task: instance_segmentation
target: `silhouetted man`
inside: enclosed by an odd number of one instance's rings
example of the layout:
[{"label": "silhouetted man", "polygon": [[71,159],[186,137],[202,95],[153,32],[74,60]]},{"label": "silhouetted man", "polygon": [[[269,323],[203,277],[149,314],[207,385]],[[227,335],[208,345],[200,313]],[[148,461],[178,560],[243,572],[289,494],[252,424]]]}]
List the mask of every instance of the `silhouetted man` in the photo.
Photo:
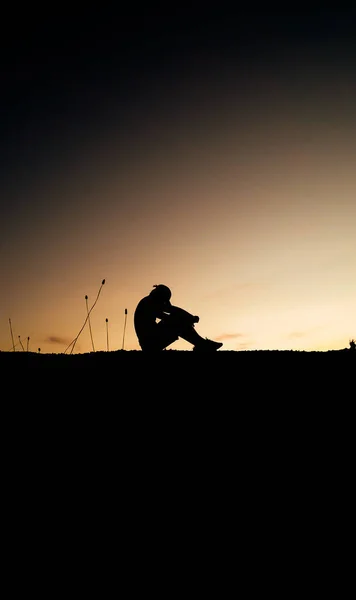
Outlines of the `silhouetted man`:
[{"label": "silhouetted man", "polygon": [[184,339],[194,346],[193,350],[198,351],[216,351],[224,344],[201,337],[195,329],[195,323],[199,322],[199,317],[193,315],[181,308],[172,305],[170,301],[171,297],[171,290],[163,284],[152,286],[155,288],[146,296],[139,301],[134,313],[134,324],[135,330],[141,349],[147,352],[161,351],[180,338]]}]

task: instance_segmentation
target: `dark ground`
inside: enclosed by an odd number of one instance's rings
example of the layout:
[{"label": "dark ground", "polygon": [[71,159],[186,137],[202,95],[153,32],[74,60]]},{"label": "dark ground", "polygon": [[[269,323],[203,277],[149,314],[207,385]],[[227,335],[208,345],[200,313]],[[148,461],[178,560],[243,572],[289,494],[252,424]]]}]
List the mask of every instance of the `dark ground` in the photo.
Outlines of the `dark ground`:
[{"label": "dark ground", "polygon": [[225,351],[220,351],[212,353],[197,354],[189,351],[169,350],[154,354],[148,354],[141,351],[130,351],[122,350],[106,352],[101,351],[77,354],[27,352],[19,351],[4,352],[0,351],[0,367],[15,367],[48,368],[64,369],[71,368],[102,368],[124,366],[122,365],[133,367],[155,363],[159,360],[160,364],[169,365],[173,364],[184,365],[212,364],[212,360],[220,368],[228,367],[249,366],[265,364],[266,366],[277,365],[292,365],[296,367],[302,366],[306,368],[331,365],[352,364],[356,359],[356,352],[347,349],[321,352],[315,352],[283,350]]},{"label": "dark ground", "polygon": [[[348,508],[352,501],[356,352],[346,350],[323,352],[261,351],[240,352],[228,351],[200,355],[187,351],[166,351],[153,356],[137,351],[102,352],[72,355],[17,352],[0,353],[0,371],[3,379],[1,409],[4,456],[3,465],[10,472],[6,486],[8,502],[16,508],[16,520],[22,515],[37,528],[36,509],[46,516],[46,526],[65,528],[66,523],[78,530],[81,514],[83,518],[82,540],[92,535],[95,520],[109,532],[117,522],[120,529],[126,524],[135,543],[148,555],[151,541],[161,527],[174,544],[182,536],[187,547],[198,536],[209,549],[216,532],[220,532],[231,555],[231,538],[255,566],[256,543],[264,561],[271,553],[271,544],[277,544],[290,563],[290,544],[296,549],[295,565],[300,563],[300,552],[315,552],[315,537],[329,550],[333,533],[332,520],[344,531],[349,531]],[[59,504],[51,509],[53,498]]]},{"label": "dark ground", "polygon": [[293,351],[220,351],[212,353],[198,354],[193,352],[170,350],[155,354],[146,354],[140,351],[118,351],[77,354],[46,354],[27,352],[0,352],[0,369],[5,379],[16,386],[24,384],[26,380],[33,378],[48,382],[52,390],[53,385],[59,387],[65,383],[78,381],[92,395],[94,388],[90,387],[100,381],[110,397],[118,392],[131,395],[135,393],[166,397],[173,397],[178,394],[185,396],[190,392],[226,398],[239,397],[256,397],[260,394],[266,395],[281,394],[290,397],[302,392],[304,397],[319,397],[323,393],[337,397],[341,392],[342,387],[356,375],[356,352],[346,349],[337,351],[317,352]]}]

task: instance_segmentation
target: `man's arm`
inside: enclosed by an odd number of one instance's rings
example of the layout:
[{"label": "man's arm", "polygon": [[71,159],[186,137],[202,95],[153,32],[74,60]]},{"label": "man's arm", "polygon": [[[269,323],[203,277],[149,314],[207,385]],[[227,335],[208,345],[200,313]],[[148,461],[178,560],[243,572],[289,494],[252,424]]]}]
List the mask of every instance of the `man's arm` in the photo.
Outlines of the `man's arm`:
[{"label": "man's arm", "polygon": [[186,320],[191,322],[194,323],[198,323],[199,321],[199,317],[190,313],[184,309],[181,308],[176,306],[170,305],[170,310],[171,308],[170,314],[176,314],[176,315],[186,319]]}]

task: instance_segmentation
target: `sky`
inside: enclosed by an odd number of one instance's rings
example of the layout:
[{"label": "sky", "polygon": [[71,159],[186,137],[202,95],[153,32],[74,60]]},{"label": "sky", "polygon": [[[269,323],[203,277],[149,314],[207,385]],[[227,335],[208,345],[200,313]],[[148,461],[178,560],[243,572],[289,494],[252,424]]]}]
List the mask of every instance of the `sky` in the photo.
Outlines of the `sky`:
[{"label": "sky", "polygon": [[[194,4],[188,10],[173,8],[165,14],[153,8],[119,13],[94,7],[71,14],[24,9],[28,13],[6,15],[7,38],[1,42],[0,155],[0,350],[28,350],[50,353],[140,349],[132,324],[136,303],[160,282],[171,287],[173,303],[201,317],[196,329],[202,336],[223,342],[222,350],[328,350],[346,348],[356,332],[356,9],[308,11],[267,10],[238,13],[222,9],[193,11]],[[188,351],[192,346],[180,339],[169,348]],[[70,345],[80,333],[74,349]]]}]

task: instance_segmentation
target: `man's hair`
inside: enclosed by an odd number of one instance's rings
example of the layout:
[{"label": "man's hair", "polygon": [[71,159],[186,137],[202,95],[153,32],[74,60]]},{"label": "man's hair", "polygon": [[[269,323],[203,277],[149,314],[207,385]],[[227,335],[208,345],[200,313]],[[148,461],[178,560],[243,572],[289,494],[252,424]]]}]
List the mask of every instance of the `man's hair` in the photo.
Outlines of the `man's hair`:
[{"label": "man's hair", "polygon": [[166,285],[162,284],[156,284],[152,287],[154,288],[150,293],[150,295],[152,295],[164,302],[169,302],[172,294],[171,295],[171,290]]}]

